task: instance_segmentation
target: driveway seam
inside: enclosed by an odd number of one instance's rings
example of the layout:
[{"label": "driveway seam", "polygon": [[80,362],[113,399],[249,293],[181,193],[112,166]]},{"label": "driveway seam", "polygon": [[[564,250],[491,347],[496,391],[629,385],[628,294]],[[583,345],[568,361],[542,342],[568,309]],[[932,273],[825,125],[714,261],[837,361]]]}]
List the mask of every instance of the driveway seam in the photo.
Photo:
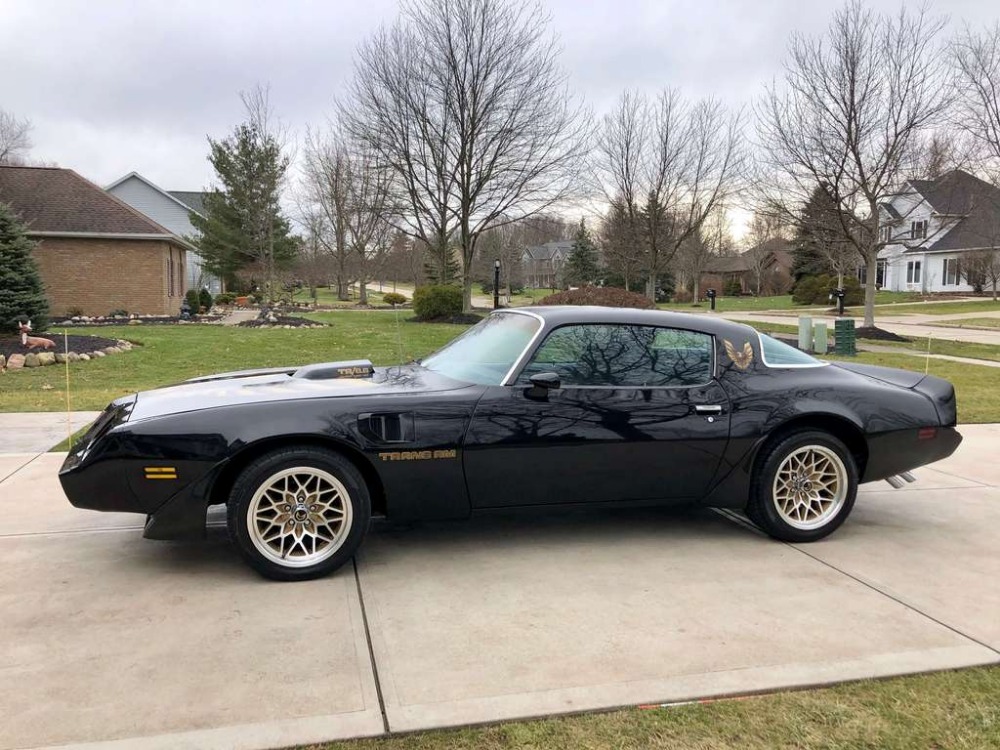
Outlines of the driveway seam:
[{"label": "driveway seam", "polygon": [[390,731],[377,663],[374,651],[368,617],[363,594],[358,566],[357,557],[352,557],[352,562],[366,639],[380,711],[384,733],[388,735]]},{"label": "driveway seam", "polygon": [[[858,576],[844,570],[829,562],[815,556],[799,546],[786,542],[780,542],[785,546],[808,557],[813,560],[843,575],[873,591],[893,601],[962,637],[1000,656],[1000,649],[994,647],[931,615],[914,605],[877,587],[872,583]],[[718,513],[731,521],[761,534],[760,530],[728,509],[715,509]]]},{"label": "driveway seam", "polygon": [[47,453],[45,452],[40,452],[9,474],[0,479],[0,485],[13,477],[29,465]]}]

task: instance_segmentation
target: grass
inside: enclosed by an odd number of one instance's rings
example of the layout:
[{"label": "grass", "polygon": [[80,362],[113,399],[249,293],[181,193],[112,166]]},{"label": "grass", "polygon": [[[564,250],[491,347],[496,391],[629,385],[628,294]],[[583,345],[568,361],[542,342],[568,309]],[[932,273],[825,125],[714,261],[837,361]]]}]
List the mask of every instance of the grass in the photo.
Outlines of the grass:
[{"label": "grass", "polygon": [[[141,345],[127,353],[71,366],[71,405],[74,410],[98,410],[118,396],[215,372],[367,357],[377,364],[389,364],[422,357],[458,335],[466,327],[461,325],[412,323],[405,320],[406,312],[396,313],[359,311],[320,313],[309,316],[331,324],[330,328],[294,330],[274,329],[261,330],[205,325],[92,328],[73,329],[76,333],[125,338]],[[66,408],[64,367],[53,366],[21,371],[0,376],[0,412],[29,411],[59,411]]]},{"label": "grass", "polygon": [[[1000,301],[994,303],[990,298],[972,301],[940,302],[933,304],[901,304],[879,310],[876,310],[876,319],[881,315],[900,315],[917,314],[934,316],[943,315],[990,312],[1000,312]],[[846,312],[850,315],[863,315],[863,308],[851,308]]]},{"label": "grass", "polygon": [[935,325],[960,328],[967,327],[979,328],[1000,329],[1000,318],[965,318],[957,320],[951,320],[936,322]]},{"label": "grass", "polygon": [[755,750],[776,749],[859,750],[866,748],[885,750],[909,750],[913,748],[965,750],[1000,746],[1000,666],[847,684],[828,688],[652,709],[630,709],[460,729],[407,734],[389,738],[350,741],[310,746],[311,750],[534,750],[541,748],[615,748],[620,750],[690,748],[701,750]]},{"label": "grass", "polygon": [[[727,312],[756,312],[824,309],[828,309],[831,305],[795,305],[791,295],[764,297],[717,297],[717,310]],[[910,292],[902,292],[880,291],[876,293],[876,305],[898,304],[918,300],[920,295]],[[704,309],[710,307],[709,303],[703,302],[697,305],[690,303],[664,303],[657,306],[662,309],[677,310],[689,310],[694,307]]]},{"label": "grass", "polygon": [[[358,305],[358,289],[352,289],[349,294],[350,300],[338,300],[336,291],[328,287],[318,287],[316,291],[316,303],[319,307],[334,308],[350,308]],[[392,291],[391,285],[383,285],[383,291],[378,291],[378,284],[367,288],[368,305],[382,305],[384,294]],[[313,300],[307,287],[297,291],[293,296],[293,302],[313,304]]]},{"label": "grass", "polygon": [[[139,345],[130,352],[72,366],[71,408],[78,410],[99,410],[116,397],[210,373],[232,370],[368,357],[376,364],[388,364],[423,357],[465,330],[463,325],[414,323],[406,320],[407,313],[365,311],[310,313],[314,319],[330,324],[328,328],[296,330],[273,329],[261,330],[215,326],[141,326],[74,330],[130,339]],[[929,372],[952,381],[958,390],[960,417],[962,422],[1000,422],[1000,401],[994,397],[1000,374],[996,369],[930,359]],[[0,376],[0,411],[60,411],[66,408],[64,368],[44,367]],[[1000,361],[1000,346],[933,340],[931,352]],[[923,372],[925,359],[899,353],[862,353],[853,360]],[[760,327],[767,332],[795,333],[795,325],[767,324]],[[924,352],[926,339],[898,345]]]}]

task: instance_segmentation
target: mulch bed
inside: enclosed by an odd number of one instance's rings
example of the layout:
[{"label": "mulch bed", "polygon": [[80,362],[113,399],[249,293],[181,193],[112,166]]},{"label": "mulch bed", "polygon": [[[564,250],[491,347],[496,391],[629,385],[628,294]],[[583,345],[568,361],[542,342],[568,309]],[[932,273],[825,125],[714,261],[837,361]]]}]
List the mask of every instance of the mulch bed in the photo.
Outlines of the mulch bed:
[{"label": "mulch bed", "polygon": [[281,328],[288,326],[293,328],[308,327],[326,327],[325,325],[316,321],[294,316],[275,315],[276,323],[263,318],[258,318],[254,320],[241,322],[237,324],[238,327],[249,328]]},{"label": "mulch bed", "polygon": [[[68,351],[80,354],[118,345],[119,340],[93,336],[68,335]],[[1,336],[0,341],[0,353],[6,358],[15,353],[26,354],[30,352],[22,344],[19,336]],[[51,339],[56,342],[56,347],[47,351],[55,353],[61,353],[67,351],[63,336],[58,334],[33,334],[38,337]],[[45,350],[37,348],[31,351],[38,353]]]},{"label": "mulch bed", "polygon": [[858,327],[856,330],[856,335],[858,339],[863,339],[880,341],[903,342],[910,342],[911,339],[890,332],[876,327]]}]

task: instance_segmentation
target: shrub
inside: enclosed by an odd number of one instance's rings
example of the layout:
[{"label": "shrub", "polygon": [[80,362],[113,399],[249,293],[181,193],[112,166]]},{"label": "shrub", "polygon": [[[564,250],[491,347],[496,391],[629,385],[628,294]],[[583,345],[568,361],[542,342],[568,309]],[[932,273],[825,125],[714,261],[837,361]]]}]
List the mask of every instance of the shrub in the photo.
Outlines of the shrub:
[{"label": "shrub", "polygon": [[112,310],[108,313],[108,317],[128,317],[128,312],[123,308],[117,308]]},{"label": "shrub", "polygon": [[407,299],[404,295],[394,292],[391,292],[384,294],[383,299],[384,302],[393,306],[402,305],[406,303]]},{"label": "shrub", "polygon": [[76,306],[74,306],[67,309],[66,316],[70,318],[83,316],[84,314],[83,308]]},{"label": "shrub", "polygon": [[538,304],[547,305],[592,305],[608,307],[623,307],[644,309],[655,308],[654,303],[643,295],[614,287],[597,287],[590,286],[552,294],[540,300]]},{"label": "shrub", "polygon": [[418,320],[430,320],[442,318],[449,318],[461,314],[463,306],[462,291],[459,287],[449,285],[429,285],[416,288],[413,297],[413,308]]},{"label": "shrub", "polygon": [[199,306],[207,310],[211,309],[213,302],[213,297],[207,288],[202,288],[199,294]]},{"label": "shrub", "polygon": [[693,300],[693,291],[686,289],[680,289],[675,291],[673,297],[673,301],[677,303],[691,303]]},{"label": "shrub", "polygon": [[[793,302],[797,304],[835,305],[837,300],[830,300],[830,294],[837,286],[837,277],[829,275],[803,277],[797,284],[793,293]],[[845,292],[845,306],[854,306],[862,304],[864,300],[864,290],[858,279],[852,276],[846,276],[843,281]]]},{"label": "shrub", "polygon": [[741,296],[742,292],[742,287],[739,278],[730,277],[725,283],[723,290],[723,295],[729,297],[734,297]]},{"label": "shrub", "polygon": [[200,306],[199,292],[194,289],[189,289],[185,295],[185,301],[192,312],[196,313]]},{"label": "shrub", "polygon": [[232,305],[235,299],[235,295],[228,293],[219,293],[214,297],[214,302],[219,305]]}]

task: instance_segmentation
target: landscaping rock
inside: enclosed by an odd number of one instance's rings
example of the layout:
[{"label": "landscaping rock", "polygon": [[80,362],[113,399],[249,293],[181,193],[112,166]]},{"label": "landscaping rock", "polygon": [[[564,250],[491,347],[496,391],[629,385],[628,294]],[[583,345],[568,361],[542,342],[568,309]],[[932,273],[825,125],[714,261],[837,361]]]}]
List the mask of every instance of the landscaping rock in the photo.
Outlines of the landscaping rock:
[{"label": "landscaping rock", "polygon": [[139,319],[133,319],[129,320],[128,325],[133,326],[142,325],[143,321]]},{"label": "landscaping rock", "polygon": [[83,354],[79,354],[78,357],[80,361],[89,361],[91,358],[88,354],[84,353]]},{"label": "landscaping rock", "polygon": [[98,350],[96,350],[91,353],[91,358],[103,358],[107,356],[104,351]]},{"label": "landscaping rock", "polygon": [[110,355],[121,353],[121,350],[115,346],[106,347],[103,351],[107,354]]},{"label": "landscaping rock", "polygon": [[9,356],[7,363],[7,368],[11,370],[19,369],[23,367],[25,362],[25,355],[16,353]]},{"label": "landscaping rock", "polygon": [[0,355],[0,370],[3,370],[6,366],[6,359],[4,355]]},{"label": "landscaping rock", "polygon": [[41,352],[36,355],[40,366],[45,366],[54,365],[56,362],[56,357],[55,353],[49,352]]},{"label": "landscaping rock", "polygon": [[23,363],[24,367],[31,368],[37,367],[41,364],[38,358],[39,355],[33,353],[29,353],[24,357],[24,361]]},{"label": "landscaping rock", "polygon": [[72,351],[67,355],[70,363],[76,362],[80,360],[80,354]]},{"label": "landscaping rock", "polygon": [[59,364],[65,364],[70,361],[68,354],[64,353],[57,353],[53,356],[55,357],[55,362]]}]

